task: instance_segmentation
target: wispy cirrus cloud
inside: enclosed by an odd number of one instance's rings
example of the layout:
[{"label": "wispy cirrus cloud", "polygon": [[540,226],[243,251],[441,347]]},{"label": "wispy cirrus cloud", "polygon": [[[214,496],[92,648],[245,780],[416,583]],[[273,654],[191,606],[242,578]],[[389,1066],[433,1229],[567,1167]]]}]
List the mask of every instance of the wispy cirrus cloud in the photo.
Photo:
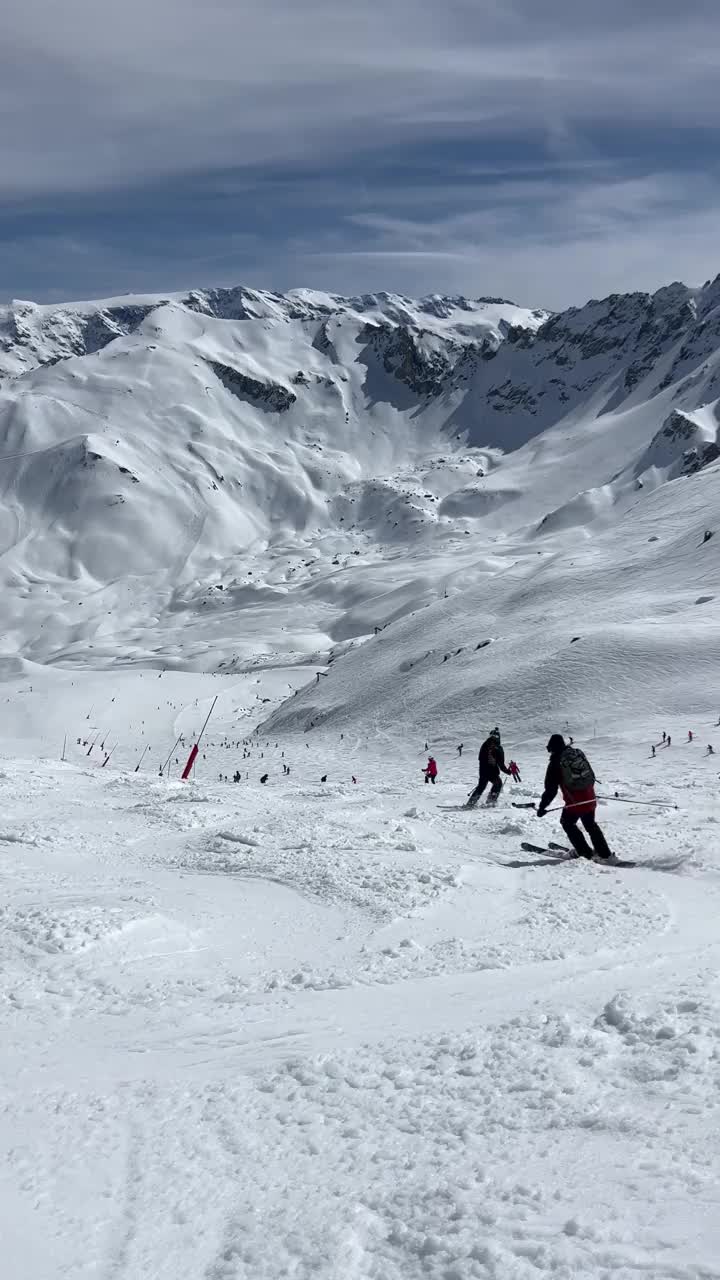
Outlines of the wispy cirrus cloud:
[{"label": "wispy cirrus cloud", "polygon": [[[0,268],[3,292],[41,295],[213,283],[202,272],[281,287],[320,283],[340,290],[375,287],[513,292],[522,300],[553,305],[610,288],[659,283],[669,274],[705,277],[715,268],[712,223],[718,192],[720,16],[714,3],[690,0],[681,9],[665,0],[608,1],[596,9],[562,0],[445,0],[368,0],[360,7],[329,0],[205,0],[130,0],[114,8],[86,0],[27,0],[4,13],[0,65],[0,109],[8,125],[0,138]],[[84,245],[84,253],[66,253],[66,244]]]}]

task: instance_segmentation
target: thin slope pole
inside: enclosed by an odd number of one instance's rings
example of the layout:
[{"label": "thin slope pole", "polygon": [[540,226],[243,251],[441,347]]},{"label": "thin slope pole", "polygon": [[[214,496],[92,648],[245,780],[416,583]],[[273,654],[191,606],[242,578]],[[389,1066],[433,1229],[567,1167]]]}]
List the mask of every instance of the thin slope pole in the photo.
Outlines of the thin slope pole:
[{"label": "thin slope pole", "polygon": [[176,740],[168,755],[168,756],[162,766],[161,771],[164,775],[165,770],[168,769],[173,755],[182,739],[183,734],[180,734]]}]

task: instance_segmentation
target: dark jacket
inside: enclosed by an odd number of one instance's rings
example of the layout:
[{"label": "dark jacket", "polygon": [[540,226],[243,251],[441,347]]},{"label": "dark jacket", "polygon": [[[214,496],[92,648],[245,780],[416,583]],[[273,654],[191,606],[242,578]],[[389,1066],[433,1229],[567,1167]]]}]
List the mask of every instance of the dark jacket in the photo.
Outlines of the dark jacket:
[{"label": "dark jacket", "polygon": [[480,776],[490,778],[497,777],[500,771],[507,772],[503,747],[496,738],[490,737],[481,745],[479,756],[479,768]]},{"label": "dark jacket", "polygon": [[559,789],[562,793],[565,806],[570,806],[570,812],[577,815],[588,812],[593,812],[596,807],[595,787],[591,786],[572,792],[564,785],[561,763],[562,752],[566,749],[566,744],[562,743],[551,754],[545,777],[544,790],[539,806],[540,810],[546,810],[551,805]]}]

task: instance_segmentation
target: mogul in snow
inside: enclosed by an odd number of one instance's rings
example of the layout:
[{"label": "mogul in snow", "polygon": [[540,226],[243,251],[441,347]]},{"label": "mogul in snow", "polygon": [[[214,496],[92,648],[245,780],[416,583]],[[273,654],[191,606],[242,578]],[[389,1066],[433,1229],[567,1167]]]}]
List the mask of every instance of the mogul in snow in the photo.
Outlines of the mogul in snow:
[{"label": "mogul in snow", "polygon": [[[610,859],[612,855],[604,836],[595,818],[597,801],[594,787],[595,775],[584,753],[578,747],[567,745],[561,734],[553,734],[546,745],[550,758],[545,779],[545,788],[537,809],[537,816],[543,817],[560,789],[565,803],[560,822],[569,840],[578,855],[588,858]],[[578,828],[579,820],[591,839],[592,848]]]},{"label": "mogul in snow", "polygon": [[479,778],[478,783],[466,802],[466,808],[474,808],[487,786],[491,783],[491,789],[488,797],[487,804],[492,806],[496,803],[502,789],[501,771],[510,776],[511,771],[505,764],[504,750],[501,743],[500,729],[495,727],[480,748],[479,757]]}]

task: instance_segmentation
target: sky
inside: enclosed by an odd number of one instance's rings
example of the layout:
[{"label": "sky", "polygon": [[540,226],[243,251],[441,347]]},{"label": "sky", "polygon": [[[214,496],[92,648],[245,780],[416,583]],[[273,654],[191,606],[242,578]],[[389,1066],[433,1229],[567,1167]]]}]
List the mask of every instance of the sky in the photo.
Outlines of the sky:
[{"label": "sky", "polygon": [[578,0],[277,0],[126,0],[114,7],[90,0],[25,0],[4,9],[0,70],[0,297],[48,301],[241,283],[280,290],[304,286],[352,294],[383,289],[415,295],[437,292],[504,296],[525,305],[558,308],[617,291],[656,288],[676,278],[697,285],[720,272],[720,93],[720,8],[715,0],[604,0],[600,6]]}]

